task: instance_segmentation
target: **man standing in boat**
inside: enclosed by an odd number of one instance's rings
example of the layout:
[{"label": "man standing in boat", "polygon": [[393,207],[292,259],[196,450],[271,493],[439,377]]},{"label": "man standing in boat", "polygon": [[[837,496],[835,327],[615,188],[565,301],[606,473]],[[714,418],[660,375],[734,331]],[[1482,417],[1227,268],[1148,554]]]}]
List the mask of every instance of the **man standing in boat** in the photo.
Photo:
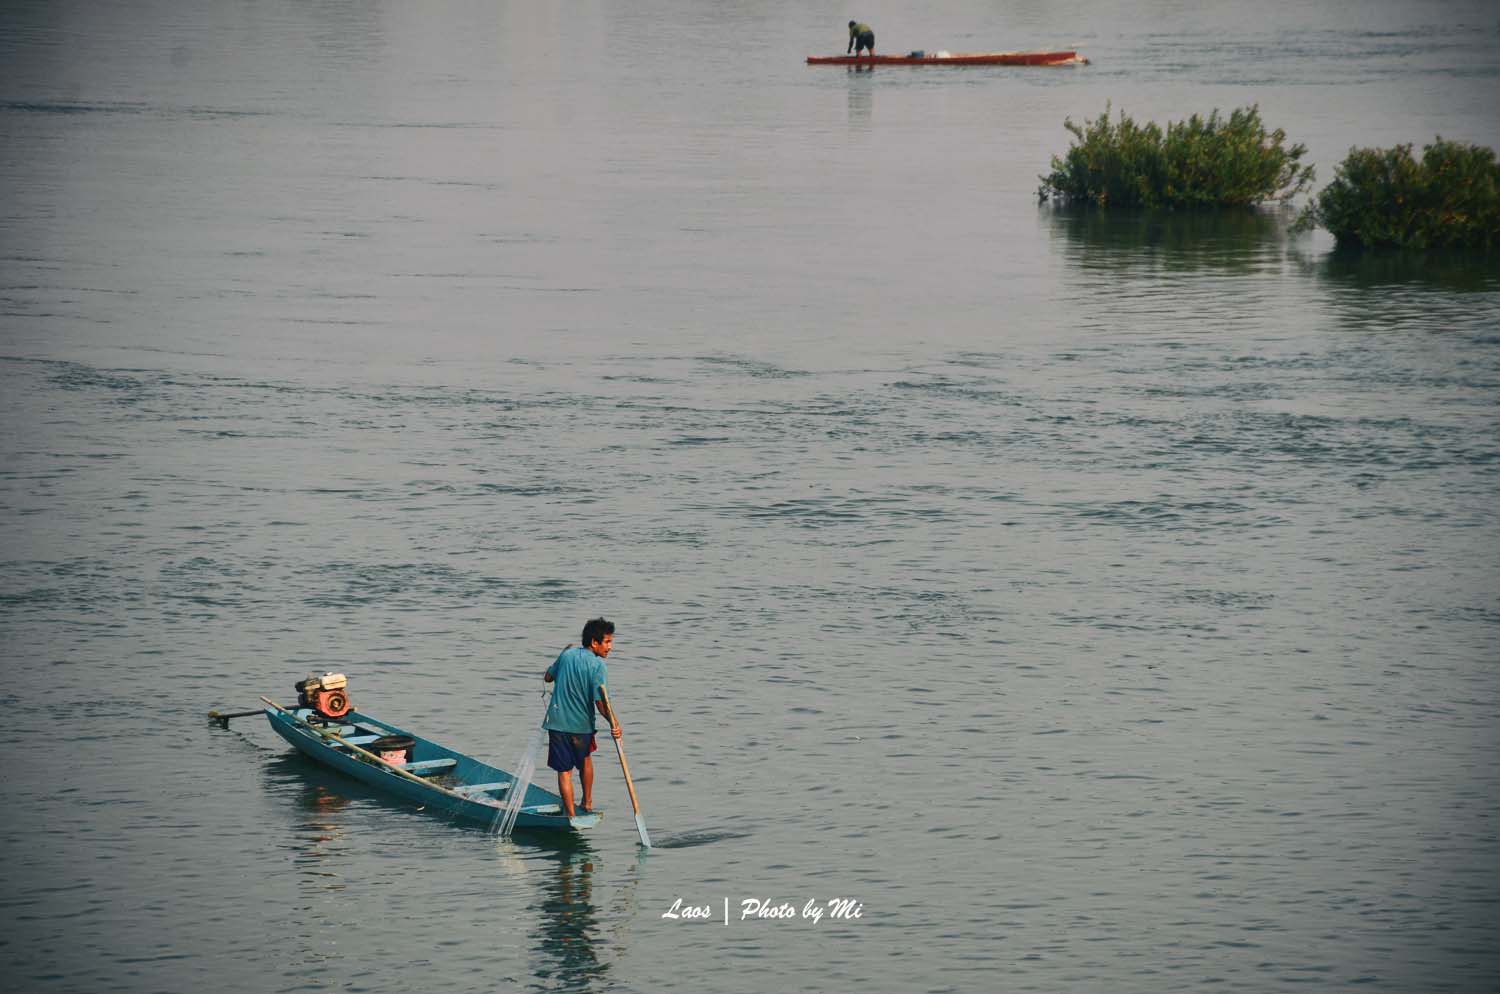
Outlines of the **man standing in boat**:
[{"label": "man standing in boat", "polygon": [[591,754],[597,747],[595,740],[595,712],[611,720],[611,734],[616,739],[621,739],[622,731],[604,705],[601,692],[606,683],[605,659],[612,649],[614,624],[601,617],[587,621],[582,631],[581,646],[566,648],[544,673],[544,681],[556,684],[543,725],[549,736],[548,766],[557,772],[559,794],[567,817],[576,815],[571,773],[575,768],[581,771],[583,813],[591,813],[594,773]]},{"label": "man standing in boat", "polygon": [[874,56],[874,45],[875,39],[873,31],[868,25],[851,20],[848,24],[850,34],[849,45],[846,49],[846,55],[852,50],[857,57],[867,50],[870,56]]}]

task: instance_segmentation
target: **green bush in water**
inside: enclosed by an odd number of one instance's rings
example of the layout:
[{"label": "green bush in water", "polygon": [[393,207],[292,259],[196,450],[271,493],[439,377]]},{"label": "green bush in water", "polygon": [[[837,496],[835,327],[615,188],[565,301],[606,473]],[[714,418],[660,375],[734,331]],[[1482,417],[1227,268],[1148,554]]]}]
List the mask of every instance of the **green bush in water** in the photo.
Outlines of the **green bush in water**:
[{"label": "green bush in water", "polygon": [[1500,244],[1500,166],[1491,148],[1438,139],[1425,147],[1420,162],[1413,157],[1411,143],[1387,149],[1354,148],[1335,170],[1336,177],[1303,211],[1295,227],[1303,231],[1319,224],[1330,231],[1340,245],[1387,246],[1418,249],[1459,247],[1488,249]]},{"label": "green bush in water", "polygon": [[1284,130],[1267,131],[1255,106],[1237,109],[1224,119],[1216,109],[1206,119],[1196,115],[1162,129],[1155,123],[1139,125],[1123,112],[1111,123],[1108,104],[1103,115],[1080,126],[1069,119],[1063,123],[1076,139],[1064,157],[1052,157],[1050,174],[1040,177],[1039,199],[1094,203],[1102,207],[1208,207],[1249,206],[1269,200],[1287,199],[1305,189],[1314,179],[1313,167],[1298,165],[1307,148],[1299,143],[1286,147]]}]

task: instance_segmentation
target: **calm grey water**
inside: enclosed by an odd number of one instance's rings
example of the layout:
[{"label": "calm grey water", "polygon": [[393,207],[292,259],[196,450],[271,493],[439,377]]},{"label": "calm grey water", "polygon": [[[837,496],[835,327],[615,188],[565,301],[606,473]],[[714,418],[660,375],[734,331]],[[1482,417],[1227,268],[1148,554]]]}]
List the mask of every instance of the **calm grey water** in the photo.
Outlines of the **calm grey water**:
[{"label": "calm grey water", "polygon": [[[1325,183],[1349,146],[1451,138],[1500,146],[1500,16],[1488,2],[893,4],[815,10],[794,2],[583,4],[210,1],[195,3],[8,2],[0,10],[0,632],[10,753],[0,783],[0,972],[5,990],[46,992],[347,991],[1493,991],[1499,989],[1500,271],[1487,259],[1342,257],[1325,234],[1288,237],[1285,215],[1112,217],[1037,209],[1036,177],[1068,143],[1061,123],[1114,108],[1157,121],[1252,103],[1307,151]],[[343,670],[368,711],[508,767],[542,712],[540,670],[598,612],[619,623],[611,683],[656,851],[640,856],[618,769],[600,763],[605,824],[579,845],[493,838],[394,803],[302,761],[255,718],[216,730],[203,713],[283,698],[306,672]],[[882,50],[1078,47],[1089,68],[860,72],[803,66],[805,55],[842,50],[849,15],[873,23]],[[738,920],[745,899],[861,902],[860,919]],[[664,920],[676,900],[711,909],[710,923]]]}]

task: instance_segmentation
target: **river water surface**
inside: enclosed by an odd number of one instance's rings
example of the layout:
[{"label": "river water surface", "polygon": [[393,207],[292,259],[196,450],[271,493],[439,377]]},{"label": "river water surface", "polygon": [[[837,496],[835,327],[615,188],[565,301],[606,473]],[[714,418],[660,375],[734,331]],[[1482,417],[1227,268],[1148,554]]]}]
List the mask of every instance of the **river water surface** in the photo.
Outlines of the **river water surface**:
[{"label": "river water surface", "polygon": [[[3,987],[23,992],[372,991],[1494,991],[1499,974],[1500,272],[1486,258],[1342,256],[1325,233],[1287,235],[1287,214],[1110,216],[1037,207],[1037,176],[1069,142],[1061,123],[1113,108],[1158,121],[1251,104],[1307,150],[1324,184],[1349,147],[1449,138],[1500,146],[1500,15],[1485,1],[893,4],[817,9],[783,0],[729,4],[205,2],[8,2],[0,14],[0,643],[9,742],[0,819]],[[212,727],[206,710],[249,708],[311,672],[345,671],[357,706],[508,768],[542,714],[541,669],[599,612],[619,624],[610,682],[655,850],[641,854],[612,750],[599,753],[604,824],[579,844],[497,839],[388,800],[299,758],[257,718]],[[849,16],[872,23],[882,51],[1077,47],[1094,64],[1066,69],[851,70],[802,64],[842,46]],[[740,919],[751,898],[796,916]],[[837,898],[859,917],[803,916]],[[709,921],[663,918],[679,900]]]}]

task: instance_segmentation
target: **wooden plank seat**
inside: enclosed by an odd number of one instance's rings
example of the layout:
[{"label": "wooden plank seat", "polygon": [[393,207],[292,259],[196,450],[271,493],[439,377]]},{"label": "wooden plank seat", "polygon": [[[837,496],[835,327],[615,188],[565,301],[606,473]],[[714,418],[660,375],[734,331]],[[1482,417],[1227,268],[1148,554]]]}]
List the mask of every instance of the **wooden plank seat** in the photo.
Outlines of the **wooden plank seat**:
[{"label": "wooden plank seat", "polygon": [[497,782],[467,785],[459,785],[452,788],[455,792],[467,794],[500,793],[507,792],[512,785],[512,781]]},{"label": "wooden plank seat", "polygon": [[436,759],[398,764],[399,768],[418,775],[424,775],[445,772],[457,766],[457,760],[453,758]]},{"label": "wooden plank seat", "polygon": [[332,743],[335,745],[352,745],[364,747],[384,736],[375,734],[362,734],[364,735],[347,736],[343,736],[340,742]]}]

